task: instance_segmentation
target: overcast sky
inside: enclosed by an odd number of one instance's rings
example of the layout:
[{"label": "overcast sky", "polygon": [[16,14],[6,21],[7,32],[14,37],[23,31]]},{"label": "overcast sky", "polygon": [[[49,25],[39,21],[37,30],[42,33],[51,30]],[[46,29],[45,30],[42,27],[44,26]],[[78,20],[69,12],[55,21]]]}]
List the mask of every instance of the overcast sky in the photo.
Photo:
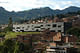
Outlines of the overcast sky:
[{"label": "overcast sky", "polygon": [[66,8],[70,6],[76,6],[80,7],[80,0],[0,0],[0,7],[4,7],[6,10],[11,11],[19,11],[28,10],[34,8],[47,7],[49,7],[53,9],[62,9]]}]

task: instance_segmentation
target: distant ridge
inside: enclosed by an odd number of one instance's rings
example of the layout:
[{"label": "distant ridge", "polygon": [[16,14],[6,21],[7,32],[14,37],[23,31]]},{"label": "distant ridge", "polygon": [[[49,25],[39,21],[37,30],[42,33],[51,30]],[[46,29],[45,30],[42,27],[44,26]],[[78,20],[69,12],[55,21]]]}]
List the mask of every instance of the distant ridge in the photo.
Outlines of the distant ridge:
[{"label": "distant ridge", "polygon": [[[52,10],[51,8],[47,7],[41,8],[37,8],[29,10],[21,11],[17,12],[11,11],[13,12],[10,12],[6,10],[2,7],[0,7],[0,24],[3,24],[8,23],[8,18],[11,17],[12,17],[14,22],[15,21],[22,19],[27,19],[36,18],[44,16],[52,15],[61,14],[65,14],[69,12],[75,12],[80,11],[80,7],[72,6],[71,6],[67,8],[62,10]],[[3,20],[4,20],[4,21],[3,22]]]}]

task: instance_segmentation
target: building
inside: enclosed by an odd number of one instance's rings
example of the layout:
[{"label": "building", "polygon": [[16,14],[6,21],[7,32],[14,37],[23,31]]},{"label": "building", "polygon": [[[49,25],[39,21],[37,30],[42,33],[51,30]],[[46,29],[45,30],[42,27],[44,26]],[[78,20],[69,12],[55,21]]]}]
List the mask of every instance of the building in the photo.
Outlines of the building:
[{"label": "building", "polygon": [[77,44],[76,46],[77,37],[73,35],[68,35],[64,36],[60,33],[56,33],[58,34],[53,35],[53,41],[48,43],[48,44],[46,48],[46,53],[73,53],[74,50],[74,53],[78,52],[77,51]]},{"label": "building", "polygon": [[64,22],[58,22],[54,23],[46,23],[34,24],[21,24],[15,25],[14,23],[13,28],[14,33],[15,32],[19,32],[32,31],[44,31],[45,29],[49,29],[50,31],[57,32],[64,32]]},{"label": "building", "polygon": [[0,42],[4,41],[5,40],[4,36],[0,36]]},{"label": "building", "polygon": [[[75,44],[76,41],[75,40],[77,40],[77,37],[73,36],[72,35],[70,36],[70,35],[65,35],[64,37],[63,34],[61,32],[50,32],[48,29],[45,30],[42,33],[39,34],[26,34],[26,35],[17,35],[17,38],[16,38],[18,42],[21,42],[21,43],[31,44],[31,46],[33,46],[34,47],[34,53],[42,53],[42,52],[46,52],[46,53],[69,53],[74,50],[73,49],[76,49],[76,45]],[[72,48],[74,48],[72,49]],[[70,50],[72,50],[70,51]],[[76,53],[76,51],[75,52]],[[71,43],[71,44],[70,44]]]},{"label": "building", "polygon": [[57,17],[55,17],[54,20],[54,22],[60,22],[60,19]]}]

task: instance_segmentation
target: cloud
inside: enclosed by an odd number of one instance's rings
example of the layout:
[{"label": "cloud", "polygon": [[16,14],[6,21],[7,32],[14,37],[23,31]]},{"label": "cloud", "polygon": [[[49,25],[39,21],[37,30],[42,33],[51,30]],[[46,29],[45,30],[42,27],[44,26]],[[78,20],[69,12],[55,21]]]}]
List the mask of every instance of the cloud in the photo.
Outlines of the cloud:
[{"label": "cloud", "polygon": [[[79,6],[78,2],[79,4],[79,2],[74,1],[73,3],[73,0],[12,0],[14,1],[10,0],[0,0],[0,2],[8,2],[6,3],[0,3],[0,7],[1,6],[8,10],[9,11],[14,11],[12,10],[17,11],[28,10],[34,8],[47,7],[47,6],[53,9],[63,9],[69,6],[74,5]],[[76,0],[78,1],[80,0]]]},{"label": "cloud", "polygon": [[76,0],[79,1],[80,1],[80,0]]}]

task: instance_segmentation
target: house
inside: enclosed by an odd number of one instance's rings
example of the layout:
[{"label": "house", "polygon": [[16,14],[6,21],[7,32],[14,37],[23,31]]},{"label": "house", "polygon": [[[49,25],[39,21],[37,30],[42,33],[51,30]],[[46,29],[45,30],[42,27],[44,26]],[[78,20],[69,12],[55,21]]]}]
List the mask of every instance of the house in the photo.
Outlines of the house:
[{"label": "house", "polygon": [[54,22],[60,22],[60,19],[57,17],[55,17],[54,20]]},{"label": "house", "polygon": [[5,40],[4,36],[0,36],[0,42],[4,41]]},{"label": "house", "polygon": [[36,42],[40,40],[42,35],[40,34],[27,34],[25,35],[17,35],[17,41],[23,43],[25,43]]},{"label": "house", "polygon": [[[54,53],[67,53],[69,51],[69,48],[71,50],[71,48],[76,48],[76,45],[75,45],[75,40],[77,40],[77,37],[74,36],[71,36],[71,35],[63,35],[61,32],[51,32],[51,31],[49,31],[49,29],[44,30],[41,34],[26,34],[26,35],[17,35],[17,41],[22,43],[31,44],[34,47],[34,53],[40,52],[41,53],[41,52],[52,53],[54,52]],[[70,44],[70,43],[72,43]],[[71,44],[73,44],[71,45]]]},{"label": "house", "polygon": [[76,47],[76,43],[78,39],[78,37],[74,35],[65,35],[67,36],[63,36],[62,39],[64,43],[68,43],[70,46],[75,47]]},{"label": "house", "polygon": [[65,22],[70,22],[71,21],[68,17],[66,18],[62,18],[62,21]]},{"label": "house", "polygon": [[49,42],[46,48],[46,53],[66,53],[66,52],[65,48],[67,47],[61,47],[59,46],[63,43],[61,42],[62,40],[62,34],[59,32],[55,33],[52,37],[52,42]]},{"label": "house", "polygon": [[30,41],[31,35],[29,34],[25,35],[17,35],[17,41],[23,43],[30,43]]},{"label": "house", "polygon": [[53,41],[56,41],[54,42],[59,41],[60,41],[61,43],[62,35],[59,31],[57,34],[53,36]]},{"label": "house", "polygon": [[[48,44],[46,48],[46,53],[67,53],[67,52],[70,53],[70,51],[72,47],[73,49],[76,49],[76,45],[75,42],[77,41],[77,37],[73,35],[66,35],[65,37],[62,33],[59,32],[55,33],[54,35],[50,37],[51,39],[49,39],[50,40],[52,39],[52,41],[48,41]],[[47,41],[49,37],[47,38]],[[75,50],[76,53],[76,50]],[[53,32],[52,32],[53,33]],[[52,37],[52,38],[51,38]]]}]

